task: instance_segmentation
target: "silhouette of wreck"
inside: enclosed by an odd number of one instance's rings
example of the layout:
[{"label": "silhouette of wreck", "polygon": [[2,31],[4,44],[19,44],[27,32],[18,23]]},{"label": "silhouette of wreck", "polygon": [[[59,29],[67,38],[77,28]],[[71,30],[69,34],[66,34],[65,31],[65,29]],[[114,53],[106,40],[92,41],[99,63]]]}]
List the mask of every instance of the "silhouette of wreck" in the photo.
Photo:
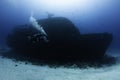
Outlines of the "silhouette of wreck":
[{"label": "silhouette of wreck", "polygon": [[59,62],[57,63],[64,61],[62,62],[70,61],[68,62],[77,61],[92,61],[99,61],[103,59],[106,55],[106,51],[110,44],[112,40],[112,34],[106,33],[101,33],[85,34],[81,34],[79,30],[77,28],[71,21],[66,18],[62,17],[56,17],[52,18],[49,18],[38,20],[38,22],[43,28],[47,34],[47,36],[45,36],[48,40],[48,42],[46,42],[40,37],[44,35],[39,34],[39,31],[31,26],[30,24],[26,25],[22,25],[14,28],[12,32],[8,35],[7,42],[8,46],[15,52],[20,55],[29,57],[31,59],[35,58],[37,59],[49,61],[54,61]]}]

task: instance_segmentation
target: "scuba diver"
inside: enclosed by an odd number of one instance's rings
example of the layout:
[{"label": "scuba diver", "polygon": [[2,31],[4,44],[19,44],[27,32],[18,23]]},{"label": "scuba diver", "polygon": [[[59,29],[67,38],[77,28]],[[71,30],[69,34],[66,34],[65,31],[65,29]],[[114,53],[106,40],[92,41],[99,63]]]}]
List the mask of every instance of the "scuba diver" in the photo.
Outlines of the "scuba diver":
[{"label": "scuba diver", "polygon": [[46,43],[50,41],[47,39],[47,34],[41,25],[39,25],[37,21],[33,16],[34,15],[31,15],[29,20],[33,28],[37,29],[39,32],[40,33],[37,33],[31,36],[28,36],[29,40],[30,38],[31,40],[36,38],[37,40],[36,39],[37,43],[39,41],[44,41]]}]

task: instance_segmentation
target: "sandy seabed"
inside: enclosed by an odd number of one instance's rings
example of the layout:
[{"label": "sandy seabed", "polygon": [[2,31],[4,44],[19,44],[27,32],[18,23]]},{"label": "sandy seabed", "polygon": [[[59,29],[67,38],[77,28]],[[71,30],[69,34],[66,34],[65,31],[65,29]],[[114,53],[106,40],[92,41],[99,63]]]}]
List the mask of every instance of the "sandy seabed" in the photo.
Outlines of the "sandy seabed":
[{"label": "sandy seabed", "polygon": [[10,59],[0,57],[0,80],[120,80],[120,65],[119,60],[117,64],[107,67],[96,68],[92,67],[88,67],[83,69],[84,68],[75,68],[77,67],[69,68],[63,67],[53,68],[52,66],[52,68],[48,66],[41,66],[33,65],[30,63],[26,64],[25,62],[19,62],[21,61],[16,62]]}]

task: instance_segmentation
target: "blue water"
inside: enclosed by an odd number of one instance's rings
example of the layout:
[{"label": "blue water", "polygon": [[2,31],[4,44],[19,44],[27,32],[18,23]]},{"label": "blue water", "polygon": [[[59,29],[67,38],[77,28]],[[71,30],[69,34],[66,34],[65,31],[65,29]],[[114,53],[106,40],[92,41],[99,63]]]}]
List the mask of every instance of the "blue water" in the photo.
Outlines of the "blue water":
[{"label": "blue water", "polygon": [[55,15],[54,17],[59,17],[57,16],[65,17],[71,20],[78,28],[82,34],[89,33],[93,33],[108,32],[113,34],[114,38],[112,44],[112,49],[119,50],[120,46],[120,30],[119,32],[120,26],[120,11],[119,6],[120,8],[119,1],[120,0],[112,0],[108,1],[98,0],[99,1],[94,0],[88,1],[90,0],[69,0],[71,1],[65,0],[67,1],[59,0],[23,0],[20,1],[16,0],[1,0],[0,3],[0,19],[1,17],[0,24],[0,40],[1,46],[5,39],[5,38],[7,35],[11,30],[13,28],[17,25],[28,24],[29,24],[29,18],[31,14],[31,12],[33,12],[36,19],[40,19],[47,18],[47,16],[46,11]]},{"label": "blue water", "polygon": [[[0,50],[4,50],[5,47],[6,49],[6,38],[13,28],[18,25],[29,24],[29,19],[32,12],[33,12],[33,16],[37,19],[40,19],[47,18],[47,12],[54,14],[54,17],[65,17],[71,20],[76,26],[80,31],[81,34],[92,33],[101,33],[105,32],[112,33],[113,35],[113,40],[111,44],[107,50],[107,54],[111,54],[111,55],[116,57],[120,55],[120,4],[119,6],[120,1],[118,0],[0,0]],[[44,66],[34,66],[30,64],[31,65],[22,65],[25,63],[20,64],[12,61],[8,59],[2,59],[0,58],[0,69],[0,80],[21,80],[21,76],[23,80],[62,80],[112,80],[119,80],[120,73],[119,70],[120,70],[119,59],[117,64],[110,67],[103,67],[98,69],[92,68],[82,69],[74,68],[70,69],[64,68],[65,67],[55,69]],[[14,67],[15,63],[21,65],[17,67]]]}]

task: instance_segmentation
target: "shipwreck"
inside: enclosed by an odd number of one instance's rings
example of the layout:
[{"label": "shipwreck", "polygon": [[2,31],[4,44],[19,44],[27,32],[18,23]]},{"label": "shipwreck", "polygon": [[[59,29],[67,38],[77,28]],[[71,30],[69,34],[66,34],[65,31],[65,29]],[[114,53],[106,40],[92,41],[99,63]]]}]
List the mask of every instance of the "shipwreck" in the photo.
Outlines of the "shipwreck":
[{"label": "shipwreck", "polygon": [[110,44],[112,40],[112,34],[105,32],[107,33],[101,33],[85,34],[81,34],[79,30],[77,28],[71,21],[66,18],[62,17],[51,17],[53,18],[49,18],[38,20],[37,21],[38,24],[41,25],[47,35],[41,33],[35,28],[32,27],[34,26],[30,24],[26,25],[22,25],[14,28],[12,32],[8,35],[7,42],[8,46],[15,52],[20,55],[28,57],[32,59],[34,58],[42,60],[51,61],[62,62],[70,61],[68,62],[77,61],[99,61],[104,58],[107,54],[106,55],[106,51]]}]

